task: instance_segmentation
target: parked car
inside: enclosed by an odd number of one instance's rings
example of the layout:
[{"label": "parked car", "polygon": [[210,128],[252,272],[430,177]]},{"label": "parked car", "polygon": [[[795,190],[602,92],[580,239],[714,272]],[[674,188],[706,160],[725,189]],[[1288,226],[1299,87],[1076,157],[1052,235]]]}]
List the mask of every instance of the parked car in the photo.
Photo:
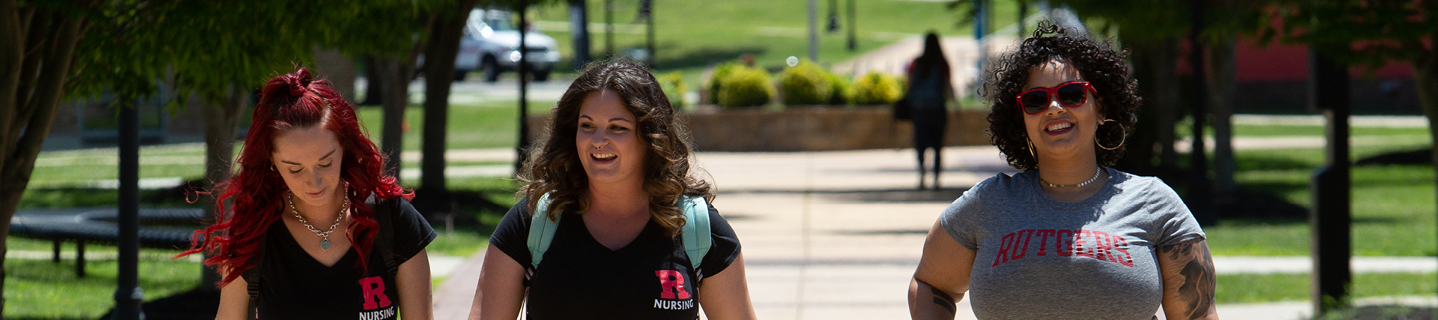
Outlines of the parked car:
[{"label": "parked car", "polygon": [[[472,70],[480,70],[483,74],[485,81],[492,82],[496,81],[502,72],[516,70],[521,53],[517,50],[519,46],[519,32],[510,21],[512,14],[508,11],[489,9],[472,9],[461,40],[461,51],[456,60],[457,73],[465,73]],[[537,81],[547,81],[555,63],[561,58],[555,47],[556,41],[551,37],[532,30],[526,30],[526,45],[530,54],[526,59],[533,79]]]}]

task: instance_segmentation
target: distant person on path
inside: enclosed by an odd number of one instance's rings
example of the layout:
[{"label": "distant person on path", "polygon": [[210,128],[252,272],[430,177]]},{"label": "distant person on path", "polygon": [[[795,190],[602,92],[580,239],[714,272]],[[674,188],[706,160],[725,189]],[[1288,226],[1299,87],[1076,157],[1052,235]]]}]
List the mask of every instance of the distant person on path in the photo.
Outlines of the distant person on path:
[{"label": "distant person on path", "polygon": [[989,118],[991,139],[1013,167],[1023,171],[1012,176],[1002,173],[978,183],[948,207],[929,231],[920,262],[908,289],[909,305],[913,319],[954,319],[956,303],[968,292],[977,319],[1152,319],[1161,305],[1168,319],[1218,319],[1214,306],[1215,272],[1204,234],[1178,195],[1160,180],[1106,168],[1122,156],[1126,134],[1131,133],[1141,99],[1123,61],[1128,52],[1115,50],[1111,41],[1094,39],[1081,31],[1060,28],[1046,21],[1014,52],[1005,55],[992,66],[981,93],[993,105]]},{"label": "distant person on path", "polygon": [[924,190],[925,160],[924,154],[927,149],[933,149],[933,188],[937,191],[940,187],[940,174],[943,166],[941,158],[948,117],[946,102],[955,98],[950,76],[950,67],[944,55],[938,36],[932,31],[925,36],[924,52],[909,65],[906,95],[907,104],[910,109],[909,114],[912,121],[914,133],[913,139],[918,161],[919,182],[918,189]]},{"label": "distant person on path", "polygon": [[425,248],[437,234],[407,200],[411,198],[382,167],[385,161],[373,142],[361,132],[354,109],[325,81],[312,81],[310,71],[302,69],[273,78],[264,86],[237,163],[241,171],[220,186],[216,224],[196,233],[196,243],[182,256],[209,250],[214,255],[204,263],[218,268],[222,276],[220,306],[216,319],[398,319],[432,319],[431,276]]},{"label": "distant person on path", "polygon": [[655,78],[643,66],[630,59],[592,63],[570,86],[555,108],[546,141],[534,148],[520,176],[528,182],[518,193],[523,199],[506,214],[490,238],[469,319],[515,319],[523,309],[527,319],[697,319],[701,304],[708,319],[754,319],[739,241],[733,230],[715,208],[707,204],[714,196],[710,184],[695,175],[689,138]]}]

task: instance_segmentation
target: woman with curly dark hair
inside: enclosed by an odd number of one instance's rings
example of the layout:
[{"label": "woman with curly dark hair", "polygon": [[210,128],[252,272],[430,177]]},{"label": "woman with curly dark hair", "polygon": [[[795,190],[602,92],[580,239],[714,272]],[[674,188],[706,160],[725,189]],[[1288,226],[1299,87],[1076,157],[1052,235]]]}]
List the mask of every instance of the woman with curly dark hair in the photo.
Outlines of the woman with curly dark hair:
[{"label": "woman with curly dark hair", "polygon": [[1204,234],[1176,192],[1156,178],[1137,176],[1109,168],[1123,153],[1125,137],[1131,133],[1141,99],[1136,94],[1136,82],[1130,79],[1124,60],[1126,52],[1113,49],[1111,42],[1096,40],[1077,30],[1061,28],[1046,22],[1027,40],[992,66],[983,93],[993,107],[989,116],[991,140],[1021,174],[999,174],[974,186],[946,209],[929,232],[918,267],[909,287],[910,315],[916,319],[953,319],[956,303],[969,291],[974,314],[980,319],[1152,319],[1161,306],[1168,319],[1217,319],[1214,303],[1215,273]]},{"label": "woman with curly dark hair", "polygon": [[571,85],[554,109],[547,140],[534,148],[521,176],[528,183],[517,193],[524,198],[507,213],[491,238],[469,319],[515,319],[523,305],[528,319],[696,319],[701,304],[709,319],[754,319],[737,235],[709,203],[714,195],[709,184],[693,174],[690,142],[658,82],[644,67],[631,60],[622,59],[591,64]]},{"label": "woman with curly dark hair", "polygon": [[220,186],[216,224],[196,233],[195,244],[182,256],[209,250],[214,254],[204,263],[218,267],[222,275],[220,307],[216,319],[398,319],[431,319],[432,314],[430,269],[425,248],[437,235],[425,220],[407,201],[410,197],[383,168],[384,157],[361,130],[354,110],[325,80],[312,81],[310,71],[303,69],[273,78],[264,86],[237,163],[241,171]]}]

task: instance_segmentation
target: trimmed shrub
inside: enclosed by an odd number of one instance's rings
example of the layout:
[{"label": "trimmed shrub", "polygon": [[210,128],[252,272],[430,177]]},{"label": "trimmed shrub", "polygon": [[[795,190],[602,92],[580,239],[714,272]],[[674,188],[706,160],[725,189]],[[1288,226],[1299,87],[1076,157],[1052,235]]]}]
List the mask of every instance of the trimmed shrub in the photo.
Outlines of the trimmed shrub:
[{"label": "trimmed shrub", "polygon": [[746,68],[738,62],[727,62],[716,66],[709,78],[705,80],[704,87],[708,89],[708,99],[707,103],[714,104],[719,104],[719,93],[721,90],[723,79],[736,70]]},{"label": "trimmed shrub", "polygon": [[896,101],[902,97],[902,88],[899,81],[896,77],[890,75],[879,73],[869,73],[860,78],[854,86],[855,92],[853,103],[863,105],[890,104]]},{"label": "trimmed shrub", "polygon": [[832,95],[829,101],[829,104],[834,105],[848,105],[854,101],[854,87],[851,81],[848,77],[841,76],[830,73],[828,76],[831,87]]},{"label": "trimmed shrub", "polygon": [[683,76],[681,72],[677,71],[658,76],[657,79],[673,108],[678,109],[684,107],[684,96],[687,92],[687,86],[683,80]]},{"label": "trimmed shrub", "polygon": [[771,77],[764,69],[739,67],[732,70],[725,77],[719,78],[718,105],[725,107],[754,107],[766,105],[772,100],[776,90],[771,84]]},{"label": "trimmed shrub", "polygon": [[832,75],[815,63],[806,60],[799,62],[796,66],[787,68],[779,75],[779,84],[782,102],[786,105],[809,105],[824,104],[830,101],[833,89],[829,79]]}]

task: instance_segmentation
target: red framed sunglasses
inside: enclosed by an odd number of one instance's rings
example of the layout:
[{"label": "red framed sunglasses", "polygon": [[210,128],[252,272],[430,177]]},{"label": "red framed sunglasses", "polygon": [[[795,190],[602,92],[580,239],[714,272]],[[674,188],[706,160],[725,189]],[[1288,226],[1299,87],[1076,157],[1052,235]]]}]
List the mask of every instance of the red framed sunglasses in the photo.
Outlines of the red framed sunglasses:
[{"label": "red framed sunglasses", "polygon": [[1020,94],[1016,97],[1020,110],[1029,115],[1036,115],[1046,110],[1055,96],[1061,105],[1067,108],[1079,107],[1086,103],[1088,91],[1097,95],[1096,91],[1090,83],[1085,81],[1074,81],[1065,83],[1049,88],[1034,88]]}]

